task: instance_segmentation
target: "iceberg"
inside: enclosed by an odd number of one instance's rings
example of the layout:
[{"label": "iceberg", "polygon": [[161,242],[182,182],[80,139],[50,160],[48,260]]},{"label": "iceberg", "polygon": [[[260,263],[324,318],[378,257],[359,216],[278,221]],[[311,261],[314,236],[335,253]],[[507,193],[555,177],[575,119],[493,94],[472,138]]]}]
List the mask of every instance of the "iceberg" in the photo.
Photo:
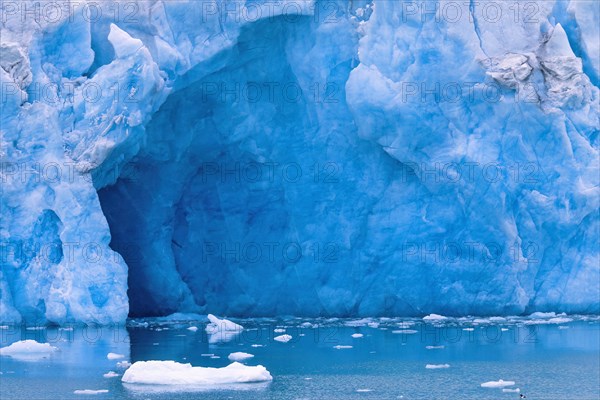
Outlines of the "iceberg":
[{"label": "iceberg", "polygon": [[[53,19],[22,11],[35,10],[35,0],[23,0],[2,14],[0,54],[1,121],[0,152],[0,324],[122,324],[127,318],[187,313],[255,317],[279,315],[361,317],[448,315],[524,315],[536,312],[600,313],[600,215],[598,3],[585,1],[532,1],[537,13],[531,21],[514,17],[514,4],[500,2],[500,20],[485,19],[486,2],[455,2],[456,19],[445,12],[443,1],[434,15],[399,1],[345,1],[239,0],[225,10],[216,2],[130,0],[136,15],[132,20],[108,10],[120,9],[117,0],[96,3],[103,11],[93,20],[86,15],[86,0],[73,4]],[[224,330],[212,342],[230,339],[232,330]]]},{"label": "iceberg", "polygon": [[172,361],[137,361],[123,374],[122,382],[132,384],[159,385],[215,385],[241,383],[264,382],[273,380],[270,374],[262,365],[254,366],[248,366],[235,362],[223,368],[194,367],[190,364],[183,364]]}]

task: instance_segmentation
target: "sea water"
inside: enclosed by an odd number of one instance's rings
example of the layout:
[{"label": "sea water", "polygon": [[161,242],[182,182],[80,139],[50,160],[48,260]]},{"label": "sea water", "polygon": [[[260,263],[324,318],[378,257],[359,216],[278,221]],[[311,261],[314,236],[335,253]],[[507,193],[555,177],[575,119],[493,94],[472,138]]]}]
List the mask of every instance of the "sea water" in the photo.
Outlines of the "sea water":
[{"label": "sea water", "polygon": [[[59,328],[55,327],[29,328],[9,326],[0,327],[0,348],[27,339],[50,343],[60,350],[48,355],[21,357],[0,356],[0,398],[5,399],[165,399],[422,399],[517,399],[522,392],[529,399],[582,399],[597,400],[600,396],[600,317],[581,316],[558,319],[487,319],[469,318],[427,321],[395,318],[350,320],[338,319],[269,319],[235,320],[245,327],[243,331],[216,338],[206,333],[204,321],[167,321],[160,319],[131,320],[126,326]],[[227,356],[235,352],[245,352],[255,355],[244,364],[265,366],[273,377],[273,382],[216,386],[195,386],[135,385],[121,383],[121,378],[130,361],[169,360],[205,367],[223,367],[231,363]],[[515,382],[503,388],[485,388],[480,384],[500,380]],[[274,338],[285,333],[293,337],[288,343],[277,342]],[[80,390],[105,391],[92,394],[80,394]],[[112,370],[119,376],[103,377]]]}]

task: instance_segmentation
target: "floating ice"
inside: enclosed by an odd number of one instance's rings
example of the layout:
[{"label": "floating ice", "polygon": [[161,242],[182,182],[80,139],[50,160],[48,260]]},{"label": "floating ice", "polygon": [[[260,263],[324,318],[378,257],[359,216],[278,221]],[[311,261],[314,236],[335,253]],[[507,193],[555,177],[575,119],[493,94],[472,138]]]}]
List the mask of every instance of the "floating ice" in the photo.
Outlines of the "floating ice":
[{"label": "floating ice", "polygon": [[501,379],[497,381],[492,381],[486,382],[481,384],[481,387],[490,388],[501,388],[515,385],[515,381],[505,381]]},{"label": "floating ice", "polygon": [[268,370],[261,365],[255,366],[248,366],[235,362],[223,368],[194,367],[190,364],[184,364],[173,361],[138,361],[131,366],[124,374],[121,382],[135,384],[162,385],[215,385],[233,383],[245,383],[271,381],[272,377]]},{"label": "floating ice", "polygon": [[236,361],[240,362],[254,357],[254,355],[248,353],[242,352],[236,352],[229,354],[228,359],[232,361]]},{"label": "floating ice", "polygon": [[285,335],[282,335],[274,337],[274,340],[280,342],[285,343],[289,342],[292,338],[292,336],[287,334],[283,334]]},{"label": "floating ice", "polygon": [[113,360],[125,358],[125,356],[124,355],[110,352],[110,353],[107,354],[106,358],[110,360]]},{"label": "floating ice", "polygon": [[508,388],[504,388],[503,387],[502,392],[507,393],[519,393],[520,391],[520,389],[518,388],[512,389]]},{"label": "floating ice", "polygon": [[210,322],[206,328],[206,332],[210,334],[221,331],[226,332],[239,332],[243,330],[242,326],[235,323],[226,319],[220,319],[209,313],[207,316]]},{"label": "floating ice", "polygon": [[450,365],[448,364],[428,364],[424,367],[427,369],[445,369],[450,368]]},{"label": "floating ice", "polygon": [[0,356],[8,356],[16,359],[29,360],[33,361],[47,357],[59,349],[47,343],[40,343],[34,340],[24,340],[22,341],[18,341],[6,347],[0,348]]},{"label": "floating ice", "polygon": [[364,335],[360,333],[355,333],[351,335],[351,337],[356,338],[362,338]]},{"label": "floating ice", "polygon": [[110,371],[104,374],[103,375],[104,378],[110,378],[117,377],[120,375],[118,374],[117,373],[113,371]]},{"label": "floating ice", "polygon": [[198,331],[198,327],[194,326],[191,326],[186,329],[193,332],[194,332]]},{"label": "floating ice", "polygon": [[208,339],[210,344],[220,343],[224,342],[228,342],[232,340],[243,331],[244,327],[226,319],[220,319],[211,314],[208,314],[208,318],[210,322],[205,329],[208,335]]},{"label": "floating ice", "polygon": [[73,393],[77,395],[94,395],[108,393],[109,391],[105,389],[96,390],[88,389],[82,389],[78,390],[75,390]]},{"label": "floating ice", "polygon": [[424,317],[423,318],[424,321],[440,321],[447,320],[448,318],[444,316],[436,314],[431,314]]},{"label": "floating ice", "polygon": [[350,345],[337,345],[332,347],[335,349],[351,349],[354,347]]}]

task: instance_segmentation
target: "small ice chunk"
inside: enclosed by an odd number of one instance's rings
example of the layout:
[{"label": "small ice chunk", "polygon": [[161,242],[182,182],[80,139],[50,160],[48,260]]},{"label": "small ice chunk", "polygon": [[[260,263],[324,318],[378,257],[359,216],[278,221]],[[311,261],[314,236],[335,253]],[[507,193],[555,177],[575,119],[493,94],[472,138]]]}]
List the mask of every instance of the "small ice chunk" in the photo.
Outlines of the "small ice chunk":
[{"label": "small ice chunk", "polygon": [[350,345],[337,345],[332,347],[335,349],[351,349],[354,347]]},{"label": "small ice chunk", "polygon": [[372,389],[368,389],[364,388],[366,389],[357,389],[356,392],[361,393],[365,393],[372,392]]},{"label": "small ice chunk", "polygon": [[261,344],[253,344],[250,346],[255,348],[259,347],[263,347],[263,345]]},{"label": "small ice chunk", "polygon": [[198,327],[194,326],[191,326],[186,329],[193,332],[194,332],[198,331]]},{"label": "small ice chunk", "polygon": [[212,344],[224,342],[228,342],[234,339],[244,329],[242,326],[225,319],[220,319],[211,314],[208,314],[208,318],[210,322],[205,329],[209,337],[209,343]]},{"label": "small ice chunk", "polygon": [[47,343],[40,343],[34,340],[24,340],[22,341],[18,341],[6,347],[0,348],[0,356],[7,356],[18,359],[29,360],[35,360],[47,357],[59,349]]},{"label": "small ice chunk", "polygon": [[274,332],[277,333],[282,333],[286,332],[286,329],[282,328],[278,328],[274,329]]},{"label": "small ice chunk", "polygon": [[194,367],[190,364],[184,364],[173,361],[138,361],[131,366],[123,375],[122,382],[126,383],[160,385],[207,385],[271,381],[272,377],[268,370],[264,367],[260,365],[256,366],[248,366],[235,362],[223,368]]},{"label": "small ice chunk", "polygon": [[481,387],[490,388],[501,388],[515,385],[515,381],[505,381],[501,379],[497,381],[489,381],[481,384]]},{"label": "small ice chunk", "polygon": [[209,319],[210,323],[207,325],[206,330],[207,333],[212,334],[219,331],[232,332],[239,332],[243,330],[242,326],[235,323],[226,319],[220,319],[209,313],[207,317]]},{"label": "small ice chunk", "polygon": [[435,314],[431,314],[422,318],[425,321],[440,321],[448,319],[447,317],[441,315]]},{"label": "small ice chunk", "polygon": [[73,393],[77,395],[92,395],[108,393],[109,391],[105,389],[95,390],[87,389],[84,389],[80,390],[75,390]]},{"label": "small ice chunk", "polygon": [[113,360],[125,358],[125,356],[121,354],[109,352],[106,357],[108,358],[106,359]]},{"label": "small ice chunk", "polygon": [[401,329],[399,330],[393,330],[392,333],[395,334],[414,334],[419,332],[417,330],[407,329]]},{"label": "small ice chunk", "polygon": [[350,336],[353,338],[362,338],[364,335],[360,333],[355,333]]},{"label": "small ice chunk", "polygon": [[285,343],[289,342],[292,338],[292,336],[287,334],[283,334],[285,335],[281,335],[273,338],[275,339],[273,340],[280,342]]},{"label": "small ice chunk", "polygon": [[502,388],[502,392],[507,393],[519,393],[520,391],[520,389],[518,388],[512,389],[508,388],[504,388],[503,390]]},{"label": "small ice chunk", "polygon": [[428,364],[424,367],[427,369],[443,369],[450,368],[450,365],[448,364]]},{"label": "small ice chunk", "polygon": [[254,357],[254,355],[248,353],[242,352],[235,352],[230,354],[229,353],[228,359],[232,361],[238,361],[238,362],[246,360]]},{"label": "small ice chunk", "polygon": [[468,327],[470,328],[463,328],[463,331],[474,331],[474,328]]},{"label": "small ice chunk", "polygon": [[443,349],[446,347],[443,345],[436,346],[428,345],[430,346],[426,346],[426,349],[430,350],[437,349]]},{"label": "small ice chunk", "polygon": [[103,377],[106,378],[111,378],[119,376],[119,374],[117,374],[117,373],[113,371],[109,371],[108,373],[103,374]]}]

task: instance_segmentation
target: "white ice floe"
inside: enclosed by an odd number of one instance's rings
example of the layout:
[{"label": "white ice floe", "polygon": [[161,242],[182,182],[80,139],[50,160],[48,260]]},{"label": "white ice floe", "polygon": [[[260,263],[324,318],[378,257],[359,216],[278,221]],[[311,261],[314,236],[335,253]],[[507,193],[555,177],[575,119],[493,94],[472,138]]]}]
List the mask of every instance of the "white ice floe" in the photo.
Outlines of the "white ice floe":
[{"label": "white ice floe", "polygon": [[507,393],[519,393],[520,391],[520,389],[518,388],[512,389],[508,388],[504,388],[503,390],[502,388],[502,392]]},{"label": "white ice floe", "polygon": [[471,327],[467,328],[463,328],[463,331],[474,331],[474,328],[469,328]]},{"label": "white ice floe", "polygon": [[94,395],[108,393],[109,391],[105,389],[96,390],[86,389],[83,389],[79,390],[75,390],[73,393],[77,395]]},{"label": "white ice floe", "polygon": [[261,344],[253,344],[250,346],[256,348],[260,347],[263,347],[263,345]]},{"label": "white ice floe", "polygon": [[121,354],[109,352],[106,357],[108,358],[106,359],[113,360],[125,358],[125,356]]},{"label": "white ice floe", "polygon": [[443,345],[436,346],[428,345],[430,346],[426,346],[426,349],[430,350],[437,349],[443,349],[446,347]]},{"label": "white ice floe", "polygon": [[236,352],[229,354],[228,359],[232,361],[238,361],[238,362],[246,360],[254,357],[254,355],[252,354],[247,353],[243,352]]},{"label": "white ice floe", "polygon": [[263,382],[272,380],[272,376],[266,368],[260,365],[256,366],[248,366],[235,362],[223,368],[194,367],[190,364],[184,364],[173,361],[140,361],[133,364],[124,374],[121,382],[135,384],[166,385],[214,385],[239,383]]},{"label": "white ice floe", "polygon": [[104,378],[111,378],[119,376],[119,374],[117,374],[117,373],[113,371],[110,371],[104,374],[103,375]]},{"label": "white ice floe", "polygon": [[289,342],[292,338],[292,336],[287,334],[283,334],[285,335],[281,335],[273,338],[275,339],[273,340],[280,342],[285,343]]},{"label": "white ice floe", "polygon": [[18,341],[6,347],[0,348],[0,356],[8,356],[16,359],[29,360],[36,360],[48,357],[51,354],[59,349],[47,343],[40,343],[34,340],[24,340],[22,341]]},{"label": "white ice floe", "polygon": [[278,328],[274,329],[274,332],[277,333],[282,333],[286,332],[286,329],[284,328]]},{"label": "white ice floe", "polygon": [[332,347],[335,349],[351,349],[354,347],[350,345],[337,345]]},{"label": "white ice floe", "polygon": [[481,384],[481,387],[490,388],[501,388],[515,385],[515,381],[505,381],[501,379],[497,381],[492,381],[486,382]]},{"label": "white ice floe", "polygon": [[447,317],[441,315],[435,314],[431,314],[424,317],[423,318],[424,321],[442,321],[448,319]]},{"label": "white ice floe", "polygon": [[443,369],[450,368],[450,365],[448,364],[428,364],[424,367],[427,369]]},{"label": "white ice floe", "polygon": [[365,393],[372,392],[372,389],[357,389],[356,392],[361,393]]},{"label": "white ice floe", "polygon": [[353,338],[362,338],[364,335],[360,333],[355,333],[350,336]]},{"label": "white ice floe", "polygon": [[194,332],[198,331],[198,327],[194,326],[191,326],[186,329],[193,332]]}]

